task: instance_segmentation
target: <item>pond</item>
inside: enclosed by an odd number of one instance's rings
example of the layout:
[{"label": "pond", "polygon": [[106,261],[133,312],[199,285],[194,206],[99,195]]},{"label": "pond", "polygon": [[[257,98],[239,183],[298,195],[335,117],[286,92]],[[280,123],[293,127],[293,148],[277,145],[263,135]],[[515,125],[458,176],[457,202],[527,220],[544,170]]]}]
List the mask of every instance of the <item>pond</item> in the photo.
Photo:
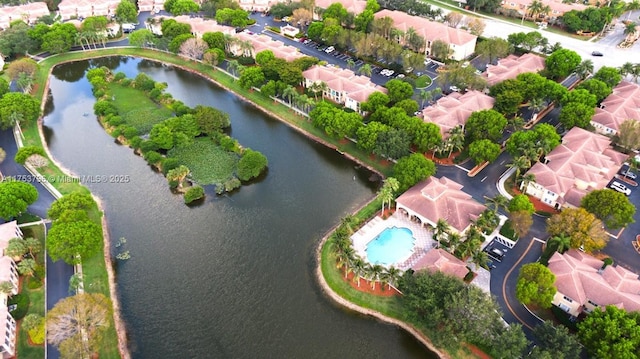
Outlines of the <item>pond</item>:
[{"label": "pond", "polygon": [[[50,148],[56,159],[78,175],[129,175],[129,183],[86,184],[103,200],[112,239],[126,238],[126,244],[112,252],[129,250],[131,259],[117,262],[117,285],[134,358],[417,358],[434,357],[417,341],[400,329],[345,310],[332,304],[322,293],[314,278],[314,251],[320,238],[347,214],[353,211],[374,195],[378,185],[371,173],[344,158],[338,153],[313,142],[282,123],[249,106],[234,95],[193,74],[146,60],[124,57],[110,57],[62,65],[55,69],[51,82],[51,94],[44,123]],[[216,107],[230,113],[233,136],[243,145],[266,154],[269,161],[269,172],[264,178],[233,193],[218,197],[208,187],[205,203],[193,208],[185,207],[181,196],[172,194],[164,177],[153,170],[129,148],[117,144],[106,134],[93,115],[94,99],[84,73],[92,66],[105,66],[133,77],[143,71],[157,81],[169,83],[167,92],[192,107],[199,104]]]}]

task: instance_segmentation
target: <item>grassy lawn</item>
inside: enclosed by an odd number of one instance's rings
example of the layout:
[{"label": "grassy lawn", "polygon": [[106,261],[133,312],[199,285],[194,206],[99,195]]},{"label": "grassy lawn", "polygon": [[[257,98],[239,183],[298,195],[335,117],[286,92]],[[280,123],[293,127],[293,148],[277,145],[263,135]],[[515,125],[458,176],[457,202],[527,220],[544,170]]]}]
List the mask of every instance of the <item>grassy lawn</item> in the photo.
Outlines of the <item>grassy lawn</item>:
[{"label": "grassy lawn", "polygon": [[180,146],[173,149],[168,152],[168,156],[175,158],[182,164],[188,167],[191,171],[192,177],[198,184],[207,185],[223,182],[232,177],[236,168],[239,158],[237,154],[228,152],[221,148],[210,139],[206,137],[197,138],[190,144]]},{"label": "grassy lawn", "polygon": [[140,134],[145,134],[151,131],[152,126],[164,120],[173,116],[173,112],[167,108],[156,104],[143,92],[134,88],[126,87],[117,84],[111,83],[109,87],[110,91],[116,100],[112,102],[116,107],[119,113],[126,123],[138,129]]},{"label": "grassy lawn", "polygon": [[423,76],[418,77],[415,82],[416,84],[416,88],[420,89],[428,87],[430,84],[431,86],[432,81],[430,77],[425,75],[421,75]]},{"label": "grassy lawn", "polygon": [[[16,351],[17,350],[17,358],[44,358],[44,345],[33,346],[28,343],[28,333],[24,328],[20,327],[18,334]],[[34,289],[29,289],[26,278],[23,278],[22,292],[28,295],[30,299],[29,309],[27,314],[37,314],[44,317],[45,311],[44,286]],[[22,227],[24,238],[30,237],[38,239],[43,246],[45,238],[43,225],[34,225],[36,226]],[[44,259],[44,255],[42,251],[36,258],[38,264],[43,265]]]}]

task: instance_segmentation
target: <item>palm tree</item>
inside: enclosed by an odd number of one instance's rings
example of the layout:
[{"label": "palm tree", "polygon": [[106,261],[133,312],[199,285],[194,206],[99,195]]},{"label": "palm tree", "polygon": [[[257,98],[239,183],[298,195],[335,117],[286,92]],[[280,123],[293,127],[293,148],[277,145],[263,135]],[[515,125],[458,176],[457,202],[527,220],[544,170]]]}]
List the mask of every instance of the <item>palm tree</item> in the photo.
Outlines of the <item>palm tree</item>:
[{"label": "palm tree", "polygon": [[526,15],[529,14],[531,18],[535,19],[536,15],[541,13],[542,12],[545,5],[540,1],[538,0],[533,0],[529,6],[527,7],[527,11],[524,11],[521,23],[523,23]]},{"label": "palm tree", "polygon": [[35,260],[30,258],[25,258],[27,259],[23,259],[19,264],[18,262],[17,268],[18,272],[22,275],[30,277],[36,277],[37,279],[37,273],[36,269],[38,265],[37,264]]},{"label": "palm tree", "polygon": [[640,63],[636,63],[638,64],[635,64],[630,74],[633,76],[634,82],[638,83],[638,79],[640,76]]},{"label": "palm tree", "polygon": [[541,98],[532,98],[529,102],[528,106],[533,112],[537,113],[546,107],[546,105],[545,101]]},{"label": "palm tree", "polygon": [[371,65],[367,63],[367,64],[362,65],[358,70],[359,74],[370,77],[372,73],[372,70]]},{"label": "palm tree", "polygon": [[464,147],[465,141],[464,128],[461,126],[456,126],[450,130],[449,135],[447,139],[447,144],[449,151],[449,157],[455,151],[461,151]]},{"label": "palm tree", "polygon": [[531,166],[531,162],[529,158],[528,157],[523,155],[515,158],[513,160],[510,164],[507,164],[507,167],[511,168],[515,168],[515,177],[514,181],[516,185],[519,183],[519,179],[520,177],[521,171],[530,167]]},{"label": "palm tree", "polygon": [[177,185],[178,189],[182,189],[184,179],[189,175],[190,171],[188,167],[183,165],[182,165],[178,167],[169,171],[168,171],[166,176],[169,181],[173,182],[177,182]]},{"label": "palm tree", "polygon": [[317,97],[318,93],[323,93],[328,90],[328,86],[325,81],[321,81],[317,82],[314,82],[309,88],[310,91],[313,92],[316,102],[318,99]]},{"label": "palm tree", "polygon": [[253,45],[251,41],[247,40],[245,41],[239,41],[238,43],[242,56],[247,57],[251,57],[252,55],[253,49]]},{"label": "palm tree", "polygon": [[345,278],[347,278],[351,270],[349,264],[353,261],[355,254],[355,250],[351,247],[347,247],[344,251],[337,253],[336,257],[337,263],[337,267],[340,268],[344,269],[345,274]]},{"label": "palm tree", "polygon": [[[524,119],[518,116],[515,116],[508,119],[507,118],[508,126],[511,127],[514,132],[517,131],[522,130],[524,127],[525,123]],[[530,104],[531,106],[531,101]]]},{"label": "palm tree", "polygon": [[431,92],[433,91],[421,89],[423,90],[420,90],[419,97],[421,101],[421,107],[424,107],[426,101],[430,101],[433,97],[433,93]]},{"label": "palm tree", "polygon": [[575,71],[578,76],[583,80],[587,78],[590,74],[592,74],[594,70],[594,66],[593,62],[589,59],[587,59],[583,61],[576,67]]},{"label": "palm tree", "polygon": [[631,2],[627,3],[625,10],[628,11],[627,21],[629,20],[632,13],[632,11],[640,9],[640,1],[638,0],[634,0]]},{"label": "palm tree", "polygon": [[354,228],[357,224],[357,219],[354,215],[349,214],[345,216],[344,216],[341,221],[341,226],[342,226],[346,229],[349,234],[351,234],[354,232]]},{"label": "palm tree", "polygon": [[500,194],[499,194],[495,196],[487,199],[486,207],[490,209],[491,211],[495,213],[499,212],[500,208],[502,208],[506,210],[508,205],[509,201],[506,197]]},{"label": "palm tree", "polygon": [[461,243],[462,238],[460,234],[456,232],[452,232],[454,233],[449,233],[447,240],[448,247],[448,251],[453,254]]},{"label": "palm tree", "polygon": [[371,278],[372,289],[375,290],[375,286],[376,282],[380,279],[380,276],[384,273],[384,269],[381,265],[377,264],[375,264],[370,267],[369,276],[370,280]]},{"label": "palm tree", "polygon": [[619,69],[619,73],[623,76],[625,77],[632,73],[634,68],[634,64],[630,62],[625,62]]},{"label": "palm tree", "polygon": [[354,272],[353,282],[357,281],[358,285],[359,288],[360,286],[360,280],[367,271],[366,269],[367,265],[362,258],[358,257],[356,257],[353,261],[351,267],[353,274]]},{"label": "palm tree", "polygon": [[526,173],[528,174],[523,175],[522,180],[522,188],[525,189],[526,189],[530,182],[535,182],[536,179],[534,174],[530,173]]},{"label": "palm tree", "polygon": [[239,63],[237,60],[229,60],[228,63],[227,69],[234,77],[237,76],[239,70],[241,65]]},{"label": "palm tree", "polygon": [[383,184],[378,194],[382,200],[382,208],[381,212],[384,213],[385,203],[389,203],[389,209],[391,209],[391,202],[395,197],[395,193],[399,188],[399,183],[397,179],[392,177],[388,177],[388,178],[384,180]]},{"label": "palm tree", "polygon": [[355,63],[352,59],[348,59],[350,60],[347,60],[346,64],[348,68],[349,69],[353,69],[354,65],[355,67]]},{"label": "palm tree", "polygon": [[0,282],[0,293],[4,294],[8,296],[14,294],[15,286],[9,281],[4,281]]},{"label": "palm tree", "polygon": [[448,224],[444,219],[441,218],[437,221],[433,236],[434,238],[437,242],[438,243],[438,247],[440,247],[441,243],[440,243],[442,238],[447,236],[449,233],[450,228]]},{"label": "palm tree", "polygon": [[40,253],[40,252],[42,248],[41,244],[39,240],[31,237],[29,237],[24,239],[24,243],[26,251],[28,252],[30,257],[35,259],[35,254]]},{"label": "palm tree", "polygon": [[282,96],[288,100],[290,107],[292,104],[292,100],[297,94],[297,90],[296,92],[295,88],[290,85],[288,85],[283,91]]},{"label": "palm tree", "polygon": [[389,286],[389,290],[392,283],[395,287],[395,284],[400,277],[402,271],[392,266],[385,271],[385,272],[383,276],[385,281]]},{"label": "palm tree", "polygon": [[556,249],[554,250],[562,254],[566,251],[571,248],[570,243],[571,245],[571,238],[562,234],[560,234],[549,239],[547,243],[548,246]]},{"label": "palm tree", "polygon": [[484,251],[480,250],[476,250],[472,255],[471,261],[477,266],[480,267],[487,269],[487,263],[489,259],[488,254]]}]

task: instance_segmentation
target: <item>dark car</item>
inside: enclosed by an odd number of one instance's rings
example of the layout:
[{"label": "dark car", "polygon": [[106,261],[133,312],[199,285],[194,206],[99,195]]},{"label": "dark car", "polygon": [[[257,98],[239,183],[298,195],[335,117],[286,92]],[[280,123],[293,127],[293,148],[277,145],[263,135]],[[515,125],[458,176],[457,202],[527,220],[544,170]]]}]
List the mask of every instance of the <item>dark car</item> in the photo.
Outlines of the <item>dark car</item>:
[{"label": "dark car", "polygon": [[602,57],[603,55],[603,53],[597,51],[593,51],[591,55],[594,56]]}]

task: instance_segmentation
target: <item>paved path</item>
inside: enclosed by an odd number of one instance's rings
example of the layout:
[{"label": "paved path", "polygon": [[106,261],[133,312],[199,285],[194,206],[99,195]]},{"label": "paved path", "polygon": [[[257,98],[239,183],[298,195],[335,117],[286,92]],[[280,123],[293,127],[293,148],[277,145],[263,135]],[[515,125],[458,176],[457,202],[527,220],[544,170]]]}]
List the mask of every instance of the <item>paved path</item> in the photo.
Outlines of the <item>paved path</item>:
[{"label": "paved path", "polygon": [[[46,309],[49,310],[61,299],[69,296],[68,287],[70,278],[74,272],[73,267],[67,264],[62,261],[52,262],[49,256],[46,256]],[[33,176],[21,165],[16,163],[13,159],[17,151],[17,147],[12,130],[4,130],[0,132],[0,146],[6,151],[7,155],[6,159],[0,165],[0,171],[6,176],[18,176],[23,179],[29,179]],[[49,192],[37,181],[30,182],[36,187],[39,195],[37,201],[28,208],[28,211],[41,217],[46,218],[47,211],[55,197]],[[47,345],[47,351],[46,356],[50,359],[56,359],[60,357],[59,353],[55,347]],[[51,224],[47,224],[48,229]]]}]

